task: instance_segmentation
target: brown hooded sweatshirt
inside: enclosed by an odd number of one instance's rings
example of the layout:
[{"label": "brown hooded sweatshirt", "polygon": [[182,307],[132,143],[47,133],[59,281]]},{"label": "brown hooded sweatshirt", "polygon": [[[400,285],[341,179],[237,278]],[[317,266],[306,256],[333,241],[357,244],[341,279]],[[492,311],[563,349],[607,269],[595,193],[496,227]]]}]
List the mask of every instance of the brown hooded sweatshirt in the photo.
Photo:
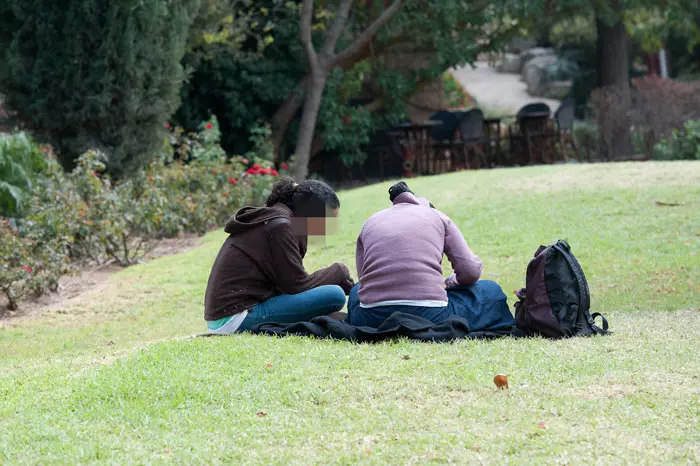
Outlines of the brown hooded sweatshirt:
[{"label": "brown hooded sweatshirt", "polygon": [[282,294],[297,294],[322,285],[338,285],[347,288],[351,280],[345,266],[337,263],[310,274],[305,271],[303,261],[307,248],[307,237],[295,235],[291,222],[292,211],[282,203],[271,207],[244,207],[234,214],[225,224],[225,232],[229,234],[218,254],[209,277],[205,298],[205,321],[214,321],[242,312],[275,296]]}]

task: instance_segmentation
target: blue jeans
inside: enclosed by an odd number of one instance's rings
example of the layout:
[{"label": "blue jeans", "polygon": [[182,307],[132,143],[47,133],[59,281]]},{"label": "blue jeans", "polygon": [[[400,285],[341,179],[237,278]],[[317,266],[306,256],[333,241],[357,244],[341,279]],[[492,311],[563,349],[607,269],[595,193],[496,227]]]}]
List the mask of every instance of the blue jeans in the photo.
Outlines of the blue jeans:
[{"label": "blue jeans", "polygon": [[335,285],[322,286],[294,295],[280,295],[272,298],[260,304],[253,306],[237,331],[248,330],[258,324],[270,322],[281,323],[293,323],[310,320],[315,317],[326,315],[342,310],[346,303],[346,297],[342,288]]},{"label": "blue jeans", "polygon": [[422,317],[436,324],[440,324],[449,318],[455,316],[463,318],[468,322],[470,331],[480,331],[493,330],[512,327],[515,323],[507,304],[507,298],[499,285],[492,281],[483,280],[471,285],[465,285],[447,289],[448,305],[444,307],[394,306],[385,306],[373,308],[361,308],[358,295],[359,283],[352,289],[348,303],[348,321],[351,325],[378,328],[393,312],[402,312]]}]

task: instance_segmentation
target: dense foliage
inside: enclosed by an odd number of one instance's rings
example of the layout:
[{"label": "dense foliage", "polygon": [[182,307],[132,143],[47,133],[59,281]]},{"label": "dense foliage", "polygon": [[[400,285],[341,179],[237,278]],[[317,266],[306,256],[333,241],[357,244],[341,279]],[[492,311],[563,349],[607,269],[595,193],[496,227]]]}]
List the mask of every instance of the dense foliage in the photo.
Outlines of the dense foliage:
[{"label": "dense foliage", "polygon": [[31,191],[35,177],[45,166],[44,158],[38,145],[33,141],[29,135],[23,132],[12,134],[0,134],[0,216],[13,217],[20,215],[25,202]]},{"label": "dense foliage", "polygon": [[71,168],[78,155],[90,148],[99,148],[108,155],[107,164],[109,172],[118,175],[134,172],[150,160],[161,147],[163,123],[179,105],[178,92],[184,76],[181,64],[190,25],[199,5],[199,0],[125,0],[117,2],[105,2],[101,0],[76,0],[68,2],[57,2],[53,0],[16,0],[0,7],[0,86],[7,105],[18,114],[19,119],[39,137],[53,144],[64,167]]},{"label": "dense foliage", "polygon": [[658,143],[655,147],[654,155],[656,159],[665,160],[696,160],[700,161],[700,120],[693,120],[686,122],[682,130],[675,129],[669,138]]},{"label": "dense foliage", "polygon": [[[244,204],[259,204],[265,199],[278,174],[275,170],[255,164],[251,166],[247,158],[235,157],[227,161],[218,147],[216,122],[205,122],[202,134],[186,135],[189,145],[188,153],[195,154],[187,164],[165,158],[150,164],[145,170],[125,181],[113,182],[105,173],[104,155],[97,151],[88,151],[79,158],[75,169],[67,174],[50,155],[46,160],[46,168],[37,180],[24,210],[24,217],[17,220],[15,226],[0,217],[0,293],[5,294],[11,308],[16,307],[18,300],[28,293],[38,294],[55,289],[61,275],[71,270],[74,264],[83,262],[98,263],[109,261],[125,266],[139,261],[159,239],[190,233],[200,234],[221,226],[235,209]],[[173,138],[182,137],[173,130]]]},{"label": "dense foliage", "polygon": [[[363,160],[362,147],[376,131],[386,128],[389,122],[405,118],[406,100],[430,80],[439,79],[447,68],[474,61],[478,53],[499,48],[516,30],[505,18],[503,5],[473,5],[460,2],[426,2],[408,1],[355,62],[336,68],[329,76],[319,112],[313,156],[323,150],[339,154],[349,164]],[[306,65],[299,39],[299,9],[297,4],[267,0],[263,19],[273,24],[264,50],[250,46],[257,55],[251,56],[226,41],[212,42],[199,40],[184,59],[193,72],[183,91],[183,103],[173,120],[189,129],[213,112],[221,123],[223,147],[230,153],[243,153],[252,148],[251,138],[254,129],[271,120],[277,111],[289,101],[291,95],[305,92],[297,86],[306,77]],[[370,3],[354,2],[353,16],[337,45],[341,51],[353,36],[359,35],[381,11]],[[314,42],[319,46],[333,17],[331,6],[320,2],[314,17]],[[280,144],[280,161],[286,160],[294,151],[301,107],[298,107]],[[469,99],[448,80],[451,104]]]}]

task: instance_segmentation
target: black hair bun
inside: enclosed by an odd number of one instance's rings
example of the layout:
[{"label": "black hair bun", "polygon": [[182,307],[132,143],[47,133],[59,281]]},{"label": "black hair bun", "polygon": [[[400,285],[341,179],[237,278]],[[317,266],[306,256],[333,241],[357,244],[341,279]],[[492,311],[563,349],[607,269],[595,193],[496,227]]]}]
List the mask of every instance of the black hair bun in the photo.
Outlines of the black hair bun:
[{"label": "black hair bun", "polygon": [[389,190],[390,201],[392,202],[401,194],[406,192],[413,193],[409,188],[405,182],[401,181],[401,182],[394,184]]}]

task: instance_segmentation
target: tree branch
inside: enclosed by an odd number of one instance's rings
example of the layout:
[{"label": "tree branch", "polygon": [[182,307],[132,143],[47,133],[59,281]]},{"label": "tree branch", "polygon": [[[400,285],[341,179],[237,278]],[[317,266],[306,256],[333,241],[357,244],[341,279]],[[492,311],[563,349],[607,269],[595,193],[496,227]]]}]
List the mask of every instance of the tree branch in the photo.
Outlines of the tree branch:
[{"label": "tree branch", "polygon": [[304,49],[307,59],[312,70],[315,70],[317,66],[317,59],[312,40],[311,28],[314,6],[314,0],[304,0],[302,6],[301,12],[300,35],[301,43]]},{"label": "tree branch", "polygon": [[392,17],[401,7],[405,2],[407,0],[394,0],[392,4],[358,37],[355,40],[351,45],[341,52],[335,55],[333,62],[334,65],[349,59],[354,56],[361,53],[368,45],[370,41],[374,38],[379,31]]},{"label": "tree branch", "polygon": [[352,2],[352,0],[342,0],[336,12],[335,18],[327,35],[321,54],[326,57],[331,57],[334,53],[336,44],[345,26]]}]

